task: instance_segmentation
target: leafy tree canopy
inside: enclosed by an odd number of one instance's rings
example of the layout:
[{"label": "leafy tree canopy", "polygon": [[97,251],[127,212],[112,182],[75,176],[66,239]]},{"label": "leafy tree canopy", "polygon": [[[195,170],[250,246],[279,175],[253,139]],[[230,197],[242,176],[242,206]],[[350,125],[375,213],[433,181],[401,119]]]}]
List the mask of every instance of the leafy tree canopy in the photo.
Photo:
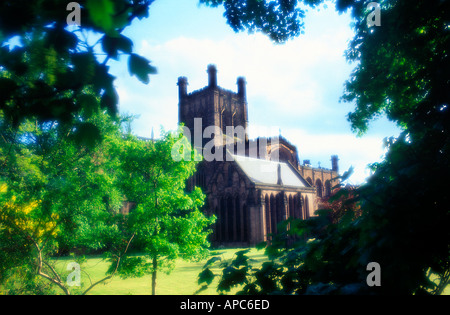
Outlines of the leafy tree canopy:
[{"label": "leafy tree canopy", "polygon": [[[196,159],[176,161],[172,158],[172,152],[176,142],[184,138],[183,134],[163,133],[163,140],[154,142],[150,141],[146,142],[130,137],[125,142],[119,141],[115,155],[119,156],[120,164],[118,169],[120,186],[127,200],[133,201],[136,206],[127,219],[128,229],[136,235],[135,241],[140,244],[143,250],[139,257],[126,257],[119,269],[119,273],[125,277],[152,274],[152,293],[156,294],[156,279],[158,271],[165,271],[169,272],[173,269],[176,259],[195,260],[205,258],[208,253],[209,242],[207,238],[210,232],[209,227],[214,222],[214,218],[207,218],[201,210],[204,203],[205,196],[198,187],[191,192],[186,192],[186,182],[196,171]],[[197,154],[188,144],[184,150],[193,157]]]},{"label": "leafy tree canopy", "polygon": [[[110,115],[117,115],[118,96],[113,84],[115,77],[109,73],[108,59],[118,59],[120,53],[128,56],[130,74],[145,83],[149,83],[149,75],[155,74],[156,70],[147,59],[134,53],[132,41],[120,33],[136,19],[148,17],[148,9],[153,0],[89,0],[77,1],[80,5],[81,27],[67,26],[67,17],[70,12],[66,10],[68,2],[63,0],[17,1],[0,2],[0,110],[4,112],[4,118],[12,122],[16,128],[27,118],[38,118],[41,122],[56,121],[60,123],[73,124],[73,120],[83,110],[91,112],[99,108],[108,110]],[[85,138],[98,138],[98,128],[81,124],[79,135]],[[91,37],[99,37],[98,43],[91,45],[87,40]],[[85,93],[88,88],[99,101]]]}]

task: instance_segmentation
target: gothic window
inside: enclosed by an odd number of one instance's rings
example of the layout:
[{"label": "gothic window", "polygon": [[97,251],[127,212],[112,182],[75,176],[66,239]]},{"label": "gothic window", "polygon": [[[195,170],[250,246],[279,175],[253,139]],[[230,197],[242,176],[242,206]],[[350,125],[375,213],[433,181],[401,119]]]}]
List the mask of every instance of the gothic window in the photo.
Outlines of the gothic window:
[{"label": "gothic window", "polygon": [[292,195],[290,195],[289,198],[289,207],[288,212],[289,210],[288,217],[288,218],[293,217],[291,218],[295,218],[294,205],[294,201]]},{"label": "gothic window", "polygon": [[246,190],[245,182],[246,181],[242,180],[240,182],[240,192],[242,195],[245,194]]},{"label": "gothic window", "polygon": [[304,218],[307,219],[311,218],[310,217],[309,208],[309,201],[308,196],[306,196],[304,202],[304,206],[305,214]]},{"label": "gothic window", "polygon": [[279,193],[276,198],[277,208],[276,223],[277,225],[284,220],[284,210],[285,209],[284,204],[284,195],[283,193]]},{"label": "gothic window", "polygon": [[265,197],[265,210],[266,228],[266,235],[270,234],[271,232],[271,227],[270,222],[271,224],[270,215],[270,211],[271,213],[270,206],[271,206],[269,197],[267,194]]},{"label": "gothic window", "polygon": [[222,189],[224,185],[224,180],[222,174],[218,174],[217,181],[217,185],[219,189]]},{"label": "gothic window", "polygon": [[226,200],[223,198],[221,198],[220,206],[220,215],[218,220],[220,227],[220,239],[223,243],[223,241],[227,241],[226,235],[227,231],[226,232],[227,220],[226,222],[227,215]]},{"label": "gothic window", "polygon": [[203,189],[206,189],[206,176],[204,168],[201,165],[198,169],[195,178],[196,176],[196,181],[195,185]]},{"label": "gothic window", "polygon": [[325,194],[326,196],[330,196],[331,194],[331,184],[329,180],[328,179],[325,183]]},{"label": "gothic window", "polygon": [[239,176],[237,172],[235,171],[234,170],[233,175],[232,182],[233,186],[238,187],[239,187]]},{"label": "gothic window", "polygon": [[298,219],[304,219],[302,212],[302,202],[301,195],[299,192],[294,198],[294,204],[296,215],[295,217]]},{"label": "gothic window", "polygon": [[243,240],[244,242],[248,242],[249,241],[248,232],[248,215],[247,213],[248,209],[246,204],[244,204],[243,207]]},{"label": "gothic window", "polygon": [[229,241],[233,241],[234,239],[233,233],[234,231],[234,225],[233,223],[235,215],[234,208],[233,199],[230,195],[227,199],[227,208],[226,210],[228,214],[227,219],[227,223],[228,227],[227,232],[227,240]]},{"label": "gothic window", "polygon": [[316,185],[317,195],[318,197],[322,197],[323,195],[323,187],[322,183],[320,179],[318,179],[317,178],[316,183],[315,187]]},{"label": "gothic window", "polygon": [[270,198],[270,219],[269,217],[271,229],[271,233],[276,234],[277,230],[276,228],[277,222],[277,210],[278,212],[277,206],[277,202],[276,197],[272,194]]},{"label": "gothic window", "polygon": [[242,209],[240,205],[240,200],[238,196],[236,199],[235,197],[235,206],[236,224],[236,241],[242,241]]}]

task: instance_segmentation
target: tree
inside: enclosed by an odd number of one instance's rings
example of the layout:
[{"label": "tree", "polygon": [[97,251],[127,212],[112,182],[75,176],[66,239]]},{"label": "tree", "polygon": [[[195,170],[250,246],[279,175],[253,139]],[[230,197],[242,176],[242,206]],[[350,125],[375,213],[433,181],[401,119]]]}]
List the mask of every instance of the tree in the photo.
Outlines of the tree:
[{"label": "tree", "polygon": [[[165,271],[169,272],[173,269],[176,259],[181,258],[186,260],[201,259],[207,256],[209,244],[207,237],[210,232],[209,227],[214,222],[214,218],[207,218],[201,211],[205,196],[198,187],[191,192],[185,192],[186,181],[194,174],[197,163],[194,158],[188,161],[173,161],[172,152],[175,143],[184,137],[181,133],[177,135],[162,132],[162,140],[152,141],[142,141],[129,135],[124,144],[117,147],[117,154],[120,158],[120,186],[127,200],[131,201],[136,205],[127,218],[128,229],[136,235],[135,242],[143,248],[144,253],[136,257],[126,256],[119,268],[119,273],[125,277],[142,276],[149,273],[152,275],[152,295],[156,294],[157,271]],[[191,151],[190,146],[183,149],[188,151],[183,153],[194,157],[195,151]]]},{"label": "tree", "polygon": [[[344,101],[356,102],[356,110],[348,115],[353,129],[361,135],[366,131],[371,121],[382,113],[403,128],[402,134],[396,139],[386,139],[387,153],[384,161],[376,166],[374,174],[358,192],[362,202],[361,206],[365,214],[361,227],[364,237],[363,254],[373,261],[380,263],[383,271],[383,293],[441,293],[448,283],[450,275],[450,250],[448,225],[450,221],[449,204],[445,186],[435,176],[445,178],[450,173],[449,160],[449,92],[450,85],[448,48],[450,44],[450,31],[448,21],[450,5],[447,1],[381,1],[382,27],[368,29],[361,15],[355,28],[356,34],[347,52],[348,60],[360,62],[347,83]],[[438,275],[438,284],[429,281],[432,273]]]},{"label": "tree", "polygon": [[260,31],[268,36],[275,42],[281,43],[302,33],[304,26],[303,19],[305,15],[305,9],[300,8],[298,4],[302,3],[311,7],[315,7],[323,1],[321,0],[305,0],[301,1],[295,0],[282,0],[270,1],[246,0],[242,1],[228,0],[200,0],[200,3],[213,7],[221,5],[224,7],[225,11],[224,15],[228,23],[235,32],[247,30],[250,32]]},{"label": "tree", "polygon": [[[37,277],[48,280],[58,287],[66,294],[75,293],[55,267],[55,257],[71,253],[81,255],[86,252],[103,250],[121,258],[127,250],[133,236],[120,228],[123,220],[119,212],[123,199],[118,188],[114,173],[117,161],[110,153],[112,140],[120,137],[119,121],[115,122],[105,113],[98,112],[85,121],[85,125],[92,124],[100,130],[103,138],[99,146],[80,140],[75,132],[76,126],[70,127],[53,123],[41,123],[28,120],[16,129],[5,120],[0,120],[0,141],[1,160],[0,181],[4,183],[3,195],[0,204],[0,245],[1,249],[0,280],[5,285],[10,279],[17,280],[24,285],[25,293],[37,292],[35,288],[41,286],[42,281],[38,281]],[[87,293],[95,285],[111,278],[111,274],[83,291]],[[27,279],[16,279],[17,271],[22,271]]]},{"label": "tree", "polygon": [[[149,75],[155,74],[156,70],[147,59],[134,53],[132,41],[120,33],[136,19],[148,17],[148,8],[153,0],[87,0],[77,1],[80,5],[81,27],[67,26],[67,17],[70,12],[66,10],[68,2],[61,0],[46,0],[33,2],[21,0],[13,0],[0,2],[0,70],[2,74],[0,81],[0,108],[5,118],[16,128],[28,118],[37,119],[41,122],[54,121],[70,125],[83,109],[92,110],[98,107],[107,111],[113,116],[117,114],[118,97],[114,85],[114,76],[109,73],[108,60],[113,59],[118,60],[121,55],[127,55],[130,74],[135,76],[144,83],[149,83]],[[81,123],[78,132],[86,138],[98,138],[98,128],[91,126],[85,126]],[[85,95],[87,89],[101,101],[97,101]],[[90,43],[89,38],[98,38],[97,43]],[[17,45],[12,48],[9,44],[12,39]]]}]

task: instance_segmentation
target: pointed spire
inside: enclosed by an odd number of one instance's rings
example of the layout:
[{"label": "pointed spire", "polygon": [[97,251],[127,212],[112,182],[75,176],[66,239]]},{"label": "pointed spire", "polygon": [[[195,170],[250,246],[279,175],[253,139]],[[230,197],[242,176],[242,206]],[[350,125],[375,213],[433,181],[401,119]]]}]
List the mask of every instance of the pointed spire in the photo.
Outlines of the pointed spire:
[{"label": "pointed spire", "polygon": [[154,130],[152,126],[151,137],[152,142],[154,142]]},{"label": "pointed spire", "polygon": [[278,165],[277,175],[278,175],[277,185],[283,185],[281,173],[281,165],[279,162]]}]

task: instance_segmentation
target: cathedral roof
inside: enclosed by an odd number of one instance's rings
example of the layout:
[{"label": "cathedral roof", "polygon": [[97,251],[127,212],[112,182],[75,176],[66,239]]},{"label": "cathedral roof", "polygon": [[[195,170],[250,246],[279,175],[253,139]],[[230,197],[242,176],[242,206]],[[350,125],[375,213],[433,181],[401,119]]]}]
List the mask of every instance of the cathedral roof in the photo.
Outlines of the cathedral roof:
[{"label": "cathedral roof", "polygon": [[233,159],[236,163],[248,177],[253,182],[258,185],[285,186],[289,186],[301,188],[310,186],[306,180],[289,164],[284,162],[279,162],[236,155],[231,155]]}]

